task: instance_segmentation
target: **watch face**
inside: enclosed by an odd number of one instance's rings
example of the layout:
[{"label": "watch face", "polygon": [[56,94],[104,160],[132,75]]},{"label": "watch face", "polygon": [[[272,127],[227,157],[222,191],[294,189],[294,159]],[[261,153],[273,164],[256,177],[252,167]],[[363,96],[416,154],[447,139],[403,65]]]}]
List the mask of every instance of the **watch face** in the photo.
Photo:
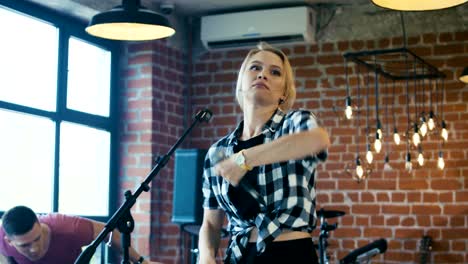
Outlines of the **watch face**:
[{"label": "watch face", "polygon": [[235,161],[239,166],[244,165],[245,161],[244,156],[243,157],[242,153],[238,152],[239,153],[236,153]]}]

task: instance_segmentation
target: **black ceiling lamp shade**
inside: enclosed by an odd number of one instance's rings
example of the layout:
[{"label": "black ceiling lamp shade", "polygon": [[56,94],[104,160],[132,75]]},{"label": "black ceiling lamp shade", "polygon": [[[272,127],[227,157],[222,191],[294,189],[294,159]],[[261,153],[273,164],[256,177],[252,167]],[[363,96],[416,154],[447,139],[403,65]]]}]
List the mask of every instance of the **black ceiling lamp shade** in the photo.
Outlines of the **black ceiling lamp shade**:
[{"label": "black ceiling lamp shade", "polygon": [[159,39],[171,36],[176,32],[171,26],[167,18],[160,14],[152,11],[141,6],[139,0],[123,0],[122,5],[117,6],[108,11],[97,14],[91,20],[86,30],[87,33],[97,37],[115,40],[134,41],[141,41]]}]

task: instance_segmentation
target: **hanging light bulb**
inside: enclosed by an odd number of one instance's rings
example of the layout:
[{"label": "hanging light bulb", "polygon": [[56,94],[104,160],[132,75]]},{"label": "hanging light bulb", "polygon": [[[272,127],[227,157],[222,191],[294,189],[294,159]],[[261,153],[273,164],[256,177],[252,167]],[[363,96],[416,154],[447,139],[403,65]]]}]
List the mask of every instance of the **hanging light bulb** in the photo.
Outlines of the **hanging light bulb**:
[{"label": "hanging light bulb", "polygon": [[411,172],[412,169],[411,156],[409,152],[407,152],[406,157],[405,169],[409,172]]},{"label": "hanging light bulb", "polygon": [[389,159],[388,152],[385,157],[384,170],[384,171],[388,171],[392,170],[392,168],[389,163]]},{"label": "hanging light bulb", "polygon": [[449,140],[448,139],[448,131],[446,127],[446,124],[444,120],[442,120],[441,125],[442,129],[441,132],[441,136],[444,140],[445,141]]},{"label": "hanging light bulb", "polygon": [[441,150],[439,153],[439,155],[437,165],[440,170],[443,170],[445,166],[445,161],[444,163],[443,154]]},{"label": "hanging light bulb", "polygon": [[346,98],[346,102],[345,115],[347,119],[351,119],[353,112],[352,114],[351,100],[350,96],[347,96]]},{"label": "hanging light bulb", "polygon": [[382,129],[380,120],[377,120],[377,134],[379,139],[382,139],[383,137]]},{"label": "hanging light bulb", "polygon": [[399,145],[401,141],[396,127],[394,127],[394,131],[393,138],[396,145]]},{"label": "hanging light bulb", "polygon": [[425,137],[427,133],[428,129],[425,117],[423,115],[421,118],[421,125],[419,131],[422,137]]},{"label": "hanging light bulb", "polygon": [[364,172],[359,156],[356,159],[356,173],[359,179],[362,179]]},{"label": "hanging light bulb", "polygon": [[428,127],[431,132],[435,127],[434,114],[432,110],[431,110],[429,114]]},{"label": "hanging light bulb", "polygon": [[414,146],[418,147],[417,146],[419,145],[420,141],[420,137],[419,133],[414,133],[413,136],[413,142]]},{"label": "hanging light bulb", "polygon": [[382,148],[382,142],[380,138],[380,135],[377,131],[376,134],[376,139],[374,143],[374,147],[376,152],[379,153],[380,153],[380,152]]},{"label": "hanging light bulb", "polygon": [[418,128],[417,123],[414,123],[414,131],[413,138],[412,136],[414,146],[416,146],[416,147],[420,144],[421,140],[420,136],[418,132]]},{"label": "hanging light bulb", "polygon": [[349,86],[348,69],[348,62],[346,58],[345,63],[345,70],[346,88],[346,94],[347,96],[345,102],[345,115],[348,120],[352,118],[352,109],[351,104],[352,106],[351,99],[349,90]]},{"label": "hanging light bulb", "polygon": [[380,152],[382,148],[382,141],[383,135],[381,127],[381,123],[379,119],[377,119],[377,124],[376,139],[374,143],[374,147],[376,151],[376,153],[380,153]]},{"label": "hanging light bulb", "polygon": [[368,144],[367,147],[366,159],[369,164],[371,164],[373,160],[373,155],[371,149],[370,144]]},{"label": "hanging light bulb", "polygon": [[424,165],[424,160],[425,162],[424,157],[422,151],[422,149],[420,148],[417,160],[419,165],[422,166]]}]

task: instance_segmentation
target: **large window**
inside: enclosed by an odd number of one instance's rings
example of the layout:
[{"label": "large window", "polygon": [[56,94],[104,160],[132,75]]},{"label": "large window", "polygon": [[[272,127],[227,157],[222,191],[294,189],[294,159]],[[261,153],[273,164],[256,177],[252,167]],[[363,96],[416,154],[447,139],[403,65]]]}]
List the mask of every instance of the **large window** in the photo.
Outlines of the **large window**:
[{"label": "large window", "polygon": [[0,138],[0,213],[16,205],[28,205],[37,212],[57,212],[103,218],[108,217],[111,211],[112,189],[113,184],[111,175],[116,171],[115,154],[116,132],[115,89],[113,89],[112,74],[115,63],[115,44],[94,38],[83,33],[84,25],[64,18],[57,18],[36,7],[18,5],[13,0],[11,6],[0,6],[0,35],[2,39],[0,43]]},{"label": "large window", "polygon": [[0,100],[12,103],[23,105],[48,111],[55,111],[57,88],[58,38],[58,29],[52,25],[21,14],[16,13],[11,10],[0,8],[0,23],[5,26],[0,27],[0,34],[3,36],[0,45],[0,71],[3,75],[0,79]]},{"label": "large window", "polygon": [[0,141],[0,158],[1,162],[0,171],[1,182],[0,187],[0,207],[2,211],[7,209],[16,205],[28,205],[40,212],[48,212],[52,210],[54,174],[54,147],[55,129],[54,122],[47,118],[0,109],[0,127],[1,132]]}]

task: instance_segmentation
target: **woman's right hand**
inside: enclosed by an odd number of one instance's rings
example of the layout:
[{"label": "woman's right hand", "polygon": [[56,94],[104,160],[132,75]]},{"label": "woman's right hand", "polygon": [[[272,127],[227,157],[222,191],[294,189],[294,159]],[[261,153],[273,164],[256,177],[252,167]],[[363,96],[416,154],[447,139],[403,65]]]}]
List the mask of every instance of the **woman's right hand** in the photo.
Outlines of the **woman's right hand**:
[{"label": "woman's right hand", "polygon": [[235,161],[235,156],[238,155],[243,155],[241,154],[237,154],[237,153],[215,165],[215,172],[231,183],[234,186],[238,186],[240,182],[245,175],[247,171],[240,167]]}]

